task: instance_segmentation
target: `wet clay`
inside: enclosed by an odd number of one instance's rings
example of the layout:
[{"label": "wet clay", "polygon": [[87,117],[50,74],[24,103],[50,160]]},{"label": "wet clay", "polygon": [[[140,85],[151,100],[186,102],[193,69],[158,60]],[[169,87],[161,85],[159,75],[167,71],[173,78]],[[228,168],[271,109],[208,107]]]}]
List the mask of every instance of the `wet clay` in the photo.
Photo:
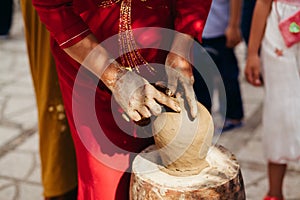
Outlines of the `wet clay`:
[{"label": "wet clay", "polygon": [[162,166],[161,170],[171,175],[178,176],[187,176],[199,174],[203,169],[209,166],[208,162],[206,160],[206,156],[210,146],[211,146],[214,129],[212,117],[205,107],[198,102],[198,115],[194,120],[190,119],[186,110],[182,99],[179,99],[182,111],[180,113],[170,112],[164,112],[155,119],[152,125],[152,130],[154,135],[155,143],[158,149],[162,162]]}]

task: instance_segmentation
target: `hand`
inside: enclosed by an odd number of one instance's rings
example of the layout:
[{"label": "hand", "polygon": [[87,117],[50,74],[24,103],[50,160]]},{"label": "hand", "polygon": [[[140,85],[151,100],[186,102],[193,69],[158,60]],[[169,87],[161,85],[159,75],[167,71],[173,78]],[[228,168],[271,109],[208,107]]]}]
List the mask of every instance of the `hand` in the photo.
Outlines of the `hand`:
[{"label": "hand", "polygon": [[116,100],[131,119],[135,121],[139,121],[143,118],[149,118],[152,114],[156,115],[160,114],[162,109],[159,103],[163,104],[177,112],[181,111],[179,103],[176,99],[168,96],[154,88],[148,81],[133,72],[126,70],[119,65],[119,63],[114,60],[110,59],[109,54],[104,47],[101,46],[94,35],[90,34],[82,40],[70,47],[65,49],[66,53],[87,68],[103,81],[103,82],[112,92]]},{"label": "hand", "polygon": [[245,72],[245,76],[247,81],[251,84],[255,86],[261,86],[262,84],[262,82],[260,78],[261,73],[260,66],[260,59],[258,55],[254,55],[252,56],[248,56],[246,63]]},{"label": "hand", "polygon": [[228,26],[225,31],[226,41],[226,46],[229,48],[233,48],[242,41],[242,37],[240,29],[238,27]]},{"label": "hand", "polygon": [[177,112],[181,111],[179,103],[175,98],[170,97],[159,91],[153,86],[145,79],[134,72],[130,71],[126,71],[117,80],[114,85],[111,89],[115,99],[131,119],[135,121],[139,121],[142,119],[151,117],[152,114],[157,115],[161,113],[162,109],[159,103],[165,105],[170,108]]},{"label": "hand", "polygon": [[192,69],[191,65],[187,60],[180,56],[171,52],[167,55],[165,66],[166,64],[166,71],[168,78],[168,88],[170,89],[170,93],[169,96],[174,95],[177,90],[178,82],[180,83],[184,91],[185,97],[189,106],[192,118],[195,118],[197,115],[197,105],[194,90],[193,88],[194,80]]}]

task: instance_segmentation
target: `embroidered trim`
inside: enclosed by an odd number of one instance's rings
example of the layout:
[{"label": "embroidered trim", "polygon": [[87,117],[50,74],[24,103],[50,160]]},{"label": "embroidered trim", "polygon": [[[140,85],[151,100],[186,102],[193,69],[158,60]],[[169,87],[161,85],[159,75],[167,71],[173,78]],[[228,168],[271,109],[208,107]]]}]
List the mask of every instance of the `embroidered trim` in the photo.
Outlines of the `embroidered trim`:
[{"label": "embroidered trim", "polygon": [[61,46],[62,46],[67,43],[81,35],[90,30],[88,29],[84,30],[84,31],[80,33],[75,36],[74,36],[66,41],[58,45]]},{"label": "embroidered trim", "polygon": [[[120,2],[122,0],[104,0],[106,1],[100,0],[96,0],[96,3],[98,7],[106,8],[111,6]],[[154,7],[152,6],[150,6],[146,4],[145,3],[149,1],[147,0],[139,0],[146,5],[144,6],[149,9],[154,9]],[[160,7],[158,8],[166,8],[168,7],[164,4],[162,4],[158,6]]]},{"label": "embroidered trim", "polygon": [[100,7],[104,8],[112,6],[114,4],[116,4],[122,0],[104,0],[106,1],[102,1],[96,5],[99,7]]},{"label": "embroidered trim", "polygon": [[137,47],[134,37],[132,29],[131,20],[131,6],[132,0],[123,0],[121,4],[120,10],[119,31],[119,49],[121,57],[121,61],[123,66],[128,66],[131,70],[135,69],[139,74],[139,67],[141,66],[145,66],[148,70],[150,73],[154,73],[155,69],[146,61],[140,53]]}]

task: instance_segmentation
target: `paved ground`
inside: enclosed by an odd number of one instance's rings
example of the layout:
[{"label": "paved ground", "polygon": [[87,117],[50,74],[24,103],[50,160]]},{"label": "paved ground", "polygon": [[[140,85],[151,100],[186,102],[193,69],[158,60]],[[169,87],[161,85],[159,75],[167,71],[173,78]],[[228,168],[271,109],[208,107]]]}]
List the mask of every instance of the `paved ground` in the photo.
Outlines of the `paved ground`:
[{"label": "paved ground", "polygon": [[[1,62],[0,69],[0,200],[37,200],[42,199],[42,188],[40,182],[40,164],[38,154],[38,140],[37,127],[36,106],[29,69],[23,33],[21,16],[18,10],[15,15],[12,31],[12,38],[4,41],[0,41],[0,58]],[[236,155],[241,166],[246,188],[247,200],[261,200],[267,189],[266,164],[262,155],[261,136],[261,121],[263,90],[248,85],[241,75],[241,84],[246,117],[245,118],[245,125],[241,128],[222,134],[218,142],[227,148]],[[300,200],[300,165],[290,165],[285,181],[284,187],[287,200]],[[244,65],[243,61],[244,49],[242,44],[236,49],[240,59],[240,67]]]}]

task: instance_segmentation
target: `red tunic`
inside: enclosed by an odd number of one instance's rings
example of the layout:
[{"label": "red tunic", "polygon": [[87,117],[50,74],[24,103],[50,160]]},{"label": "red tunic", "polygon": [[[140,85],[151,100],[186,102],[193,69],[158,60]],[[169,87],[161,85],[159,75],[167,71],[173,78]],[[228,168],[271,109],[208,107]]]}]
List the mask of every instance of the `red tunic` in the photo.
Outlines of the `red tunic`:
[{"label": "red tunic", "polygon": [[[118,33],[119,29],[120,7],[120,2],[107,7],[97,6],[101,4],[102,0],[32,0],[43,23],[45,23],[52,36],[52,50],[56,61],[58,74],[66,110],[76,150],[78,170],[78,200],[99,199],[110,200],[114,199],[119,200],[128,199],[130,173],[131,161],[136,154],[153,142],[153,138],[144,136],[147,130],[139,131],[135,130],[134,124],[126,122],[122,117],[120,111],[107,88],[94,75],[68,56],[62,49],[71,46],[85,37],[92,32],[101,42]],[[131,24],[133,29],[145,27],[159,27],[172,29],[192,35],[200,41],[203,28],[210,6],[211,0],[132,0]],[[134,34],[137,46],[141,47],[150,45],[154,47],[162,42],[159,31],[149,29],[149,31],[138,32]],[[140,54],[150,63],[163,63],[167,53],[153,49],[143,49]],[[119,48],[119,41],[115,39],[105,46],[112,52]],[[160,76],[155,76],[157,80],[163,78],[161,73]],[[143,137],[138,137],[141,131]]]}]

